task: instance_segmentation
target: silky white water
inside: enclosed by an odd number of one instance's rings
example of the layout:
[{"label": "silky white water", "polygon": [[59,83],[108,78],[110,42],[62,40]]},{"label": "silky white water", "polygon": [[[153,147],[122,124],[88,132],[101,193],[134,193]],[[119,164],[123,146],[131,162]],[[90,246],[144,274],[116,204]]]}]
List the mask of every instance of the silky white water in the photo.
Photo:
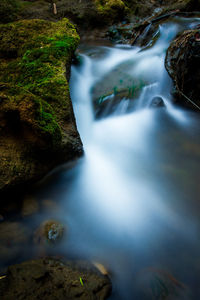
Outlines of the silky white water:
[{"label": "silky white water", "polygon": [[[164,67],[165,54],[171,40],[182,30],[193,27],[199,23],[199,19],[183,19],[179,18],[159,26],[159,37],[152,47],[144,49],[119,45],[112,47],[102,47],[82,45],[80,49],[80,64],[72,67],[70,88],[77,125],[84,147],[84,156],[72,169],[64,168],[57,172],[57,176],[49,186],[48,182],[39,197],[48,197],[56,200],[60,208],[51,217],[60,219],[68,228],[67,238],[62,244],[61,252],[73,257],[99,262],[105,265],[110,272],[113,286],[113,292],[110,299],[161,299],[152,297],[154,292],[149,288],[151,279],[159,277],[158,284],[167,294],[175,290],[173,299],[192,299],[196,300],[200,298],[200,287],[199,283],[200,273],[199,197],[200,127],[199,114],[186,111],[173,105],[171,93],[172,83]],[[135,82],[139,83],[137,93],[130,99],[125,95],[110,112],[106,106],[100,118],[96,118],[94,102],[103,96],[104,101],[108,101],[125,90],[132,90]],[[150,107],[153,97],[161,97],[164,103],[163,107]],[[174,283],[170,276],[181,282],[181,287]]]}]

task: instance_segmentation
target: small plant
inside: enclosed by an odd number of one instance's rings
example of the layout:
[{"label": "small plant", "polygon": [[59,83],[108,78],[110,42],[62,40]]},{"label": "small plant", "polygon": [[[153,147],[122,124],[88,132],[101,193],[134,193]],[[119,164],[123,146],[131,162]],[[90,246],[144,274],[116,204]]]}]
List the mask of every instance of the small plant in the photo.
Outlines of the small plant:
[{"label": "small plant", "polygon": [[83,287],[84,285],[82,278],[80,276],[80,283]]}]

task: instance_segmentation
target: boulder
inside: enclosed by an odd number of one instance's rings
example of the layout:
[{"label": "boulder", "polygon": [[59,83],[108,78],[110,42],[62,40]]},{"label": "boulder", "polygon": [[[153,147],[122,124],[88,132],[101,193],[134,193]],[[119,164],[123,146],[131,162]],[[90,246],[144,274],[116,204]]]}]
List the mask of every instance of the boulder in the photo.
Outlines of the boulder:
[{"label": "boulder", "polygon": [[64,162],[77,158],[82,154],[82,144],[76,126],[69,91],[69,87],[68,82],[72,57],[79,41],[79,38],[74,27],[67,19],[55,23],[42,20],[25,20],[3,25],[0,25],[0,56],[1,60],[0,71],[0,154],[1,158],[0,163],[0,192],[9,190],[38,180],[49,171],[58,164]]},{"label": "boulder", "polygon": [[0,298],[9,300],[18,299],[37,300],[35,299],[54,300],[78,299],[85,300],[102,300],[107,299],[111,291],[111,284],[109,279],[107,276],[103,276],[96,268],[86,263],[61,262],[61,261],[51,258],[33,260],[9,267],[7,273],[0,281]]},{"label": "boulder", "polygon": [[199,99],[200,91],[200,84],[199,86],[200,78],[200,50],[199,52],[200,44],[200,31],[198,28],[193,30],[188,30],[184,32],[175,39],[171,44],[167,51],[165,63],[166,68],[169,74],[173,80],[175,87],[175,98],[178,103],[185,107],[196,110],[200,110],[200,97]]}]

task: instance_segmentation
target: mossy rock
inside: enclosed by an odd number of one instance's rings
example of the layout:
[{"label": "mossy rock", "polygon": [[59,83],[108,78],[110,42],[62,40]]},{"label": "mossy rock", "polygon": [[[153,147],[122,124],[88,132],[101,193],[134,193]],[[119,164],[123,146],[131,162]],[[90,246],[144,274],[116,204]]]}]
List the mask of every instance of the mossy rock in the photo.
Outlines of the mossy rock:
[{"label": "mossy rock", "polygon": [[95,4],[97,8],[98,13],[101,17],[103,19],[102,22],[108,23],[110,19],[110,23],[111,23],[118,20],[123,19],[124,15],[125,15],[126,7],[123,1],[121,0],[94,0]]},{"label": "mossy rock", "polygon": [[5,23],[10,22],[16,20],[18,12],[20,8],[20,4],[19,1],[15,0],[1,0],[0,3],[0,23]]},{"label": "mossy rock", "polygon": [[[0,56],[1,60],[0,71],[0,130],[5,139],[0,142],[0,152],[4,152],[4,160],[0,164],[0,172],[2,176],[0,182],[0,190],[11,184],[15,186],[16,180],[20,178],[19,182],[31,180],[39,177],[58,163],[74,158],[80,155],[82,151],[82,145],[77,131],[70,98],[68,82],[66,76],[69,75],[72,57],[79,41],[79,37],[74,27],[66,18],[61,21],[56,23],[40,20],[25,20],[7,24],[0,25]],[[59,158],[54,158],[54,162],[52,163],[53,158],[58,151],[60,153]],[[12,167],[3,170],[7,162]],[[8,149],[8,145],[12,144],[12,154]],[[15,169],[15,177],[11,170]],[[5,155],[5,147],[7,150]]]}]

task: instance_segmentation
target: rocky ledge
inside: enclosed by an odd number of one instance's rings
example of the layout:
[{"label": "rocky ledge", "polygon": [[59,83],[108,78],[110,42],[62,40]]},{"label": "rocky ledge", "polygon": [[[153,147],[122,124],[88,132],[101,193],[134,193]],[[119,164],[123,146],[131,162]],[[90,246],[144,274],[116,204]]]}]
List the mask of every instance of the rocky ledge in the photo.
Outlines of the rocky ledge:
[{"label": "rocky ledge", "polygon": [[0,192],[19,186],[36,181],[59,163],[66,162],[79,156],[82,154],[82,144],[76,126],[69,91],[68,81],[72,57],[79,41],[79,37],[74,27],[67,19],[55,23],[42,20],[25,20],[7,24],[0,26],[0,124]]},{"label": "rocky ledge", "polygon": [[53,258],[46,258],[44,259],[33,260],[9,267],[7,272],[8,273],[1,277],[0,284],[0,295],[1,299],[13,300],[14,299],[28,299],[32,300],[36,299],[53,300],[57,299],[62,300],[66,299],[97,300],[102,300],[107,299],[111,292],[111,283],[108,277],[103,275],[95,268],[89,264],[86,263],[62,262]]},{"label": "rocky ledge", "polygon": [[167,70],[174,82],[175,87],[175,91],[174,93],[176,102],[180,104],[185,107],[196,110],[200,111],[200,101],[199,97],[200,93],[200,84],[199,86],[200,78],[200,31],[198,28],[194,30],[188,30],[184,32],[173,41],[168,49],[166,57],[165,64]]}]

